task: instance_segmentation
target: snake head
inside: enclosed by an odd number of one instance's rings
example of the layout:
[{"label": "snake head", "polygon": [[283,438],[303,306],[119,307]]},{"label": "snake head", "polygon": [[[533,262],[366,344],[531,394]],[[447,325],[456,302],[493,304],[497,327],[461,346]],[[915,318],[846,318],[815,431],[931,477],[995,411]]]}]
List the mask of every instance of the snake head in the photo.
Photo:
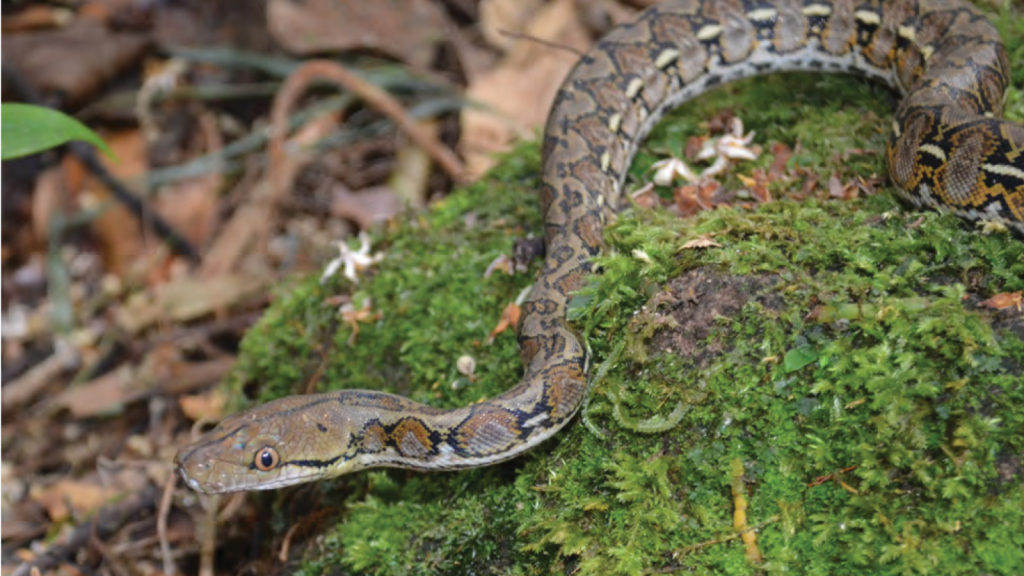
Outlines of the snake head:
[{"label": "snake head", "polygon": [[351,426],[333,410],[338,397],[325,395],[310,395],[284,398],[227,418],[197,441],[179,449],[175,458],[175,463],[183,479],[195,491],[211,494],[249,490],[272,489],[344,473],[347,460],[344,456]]}]

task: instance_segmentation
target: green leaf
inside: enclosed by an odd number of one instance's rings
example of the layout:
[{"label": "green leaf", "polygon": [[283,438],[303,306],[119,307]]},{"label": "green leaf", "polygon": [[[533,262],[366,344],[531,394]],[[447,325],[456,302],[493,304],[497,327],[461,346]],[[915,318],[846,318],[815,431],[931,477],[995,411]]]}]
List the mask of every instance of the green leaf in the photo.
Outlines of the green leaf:
[{"label": "green leaf", "polygon": [[0,157],[5,160],[24,156],[52,148],[70,141],[79,140],[92,143],[113,159],[112,152],[98,135],[76,119],[58,111],[43,107],[18,103],[5,103],[0,106],[0,139],[2,146]]},{"label": "green leaf", "polygon": [[819,356],[817,351],[812,346],[804,346],[788,351],[785,356],[783,366],[786,372],[790,373],[798,370],[818,360]]}]

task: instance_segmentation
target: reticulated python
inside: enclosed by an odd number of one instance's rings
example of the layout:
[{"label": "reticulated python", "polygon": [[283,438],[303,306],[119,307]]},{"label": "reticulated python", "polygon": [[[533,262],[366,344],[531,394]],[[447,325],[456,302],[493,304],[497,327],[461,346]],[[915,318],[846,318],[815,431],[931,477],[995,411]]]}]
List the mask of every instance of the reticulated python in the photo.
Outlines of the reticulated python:
[{"label": "reticulated python", "polygon": [[1024,235],[1024,127],[999,118],[1009,78],[1008,56],[994,28],[975,8],[958,0],[680,0],[649,8],[636,22],[616,28],[579,61],[560,89],[545,131],[542,195],[548,255],[521,320],[520,347],[527,366],[521,383],[500,396],[469,407],[445,411],[381,392],[350,390],[280,399],[223,421],[203,439],[179,450],[176,461],[189,486],[204,493],[274,488],[380,466],[442,471],[483,466],[513,458],[552,436],[570,420],[580,406],[586,390],[588,363],[585,347],[565,322],[568,299],[591,270],[589,260],[603,249],[602,231],[619,199],[626,172],[639,143],[665,112],[719,84],[744,77],[782,70],[855,72],[881,80],[905,95],[895,114],[887,154],[890,176],[910,203],[952,211],[965,219],[999,222]]}]

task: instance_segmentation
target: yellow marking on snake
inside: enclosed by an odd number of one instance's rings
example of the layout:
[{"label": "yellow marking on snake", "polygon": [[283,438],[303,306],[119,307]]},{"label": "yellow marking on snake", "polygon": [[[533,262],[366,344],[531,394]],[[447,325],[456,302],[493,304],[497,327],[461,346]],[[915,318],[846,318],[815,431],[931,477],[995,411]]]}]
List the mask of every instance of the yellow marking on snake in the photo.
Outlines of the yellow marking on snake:
[{"label": "yellow marking on snake", "polygon": [[675,49],[665,49],[655,58],[655,66],[660,69],[665,69],[676,61],[681,53]]},{"label": "yellow marking on snake", "polygon": [[610,116],[607,124],[609,129],[613,132],[617,133],[620,129],[622,118],[622,114],[616,113]]},{"label": "yellow marking on snake", "polygon": [[778,15],[778,10],[771,8],[761,8],[749,12],[746,14],[748,18],[753,21],[767,21],[775,19]]},{"label": "yellow marking on snake", "polygon": [[857,20],[868,25],[877,25],[881,23],[881,16],[875,12],[867,10],[858,10],[853,14]]},{"label": "yellow marking on snake", "polygon": [[927,153],[943,161],[947,159],[945,151],[940,147],[936,145],[932,144],[923,144],[918,147],[918,150],[921,152]]},{"label": "yellow marking on snake", "polygon": [[626,97],[630,99],[636,98],[636,97],[644,87],[644,83],[641,79],[637,78],[632,78],[626,88],[625,93]]},{"label": "yellow marking on snake", "polygon": [[823,17],[828,16],[832,14],[832,7],[824,4],[810,4],[801,9],[802,14],[806,16]]},{"label": "yellow marking on snake", "polygon": [[698,40],[707,41],[715,38],[721,34],[723,30],[723,26],[715,24],[716,25],[707,25],[703,27],[697,32],[696,37]]}]

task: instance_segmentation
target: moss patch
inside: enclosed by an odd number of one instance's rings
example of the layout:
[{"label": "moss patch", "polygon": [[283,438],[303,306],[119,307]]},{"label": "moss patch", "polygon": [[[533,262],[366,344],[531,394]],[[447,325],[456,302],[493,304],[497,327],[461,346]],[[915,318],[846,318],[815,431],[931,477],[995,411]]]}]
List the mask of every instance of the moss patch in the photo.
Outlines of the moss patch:
[{"label": "moss patch", "polygon": [[[602,259],[603,270],[573,302],[573,315],[586,334],[602,369],[586,414],[553,439],[519,460],[485,469],[424,475],[403,471],[373,471],[278,494],[274,526],[280,530],[304,515],[297,493],[333,512],[317,545],[308,547],[297,573],[448,574],[595,574],[659,572],[726,573],[1024,573],[1024,376],[1024,329],[1019,311],[989,312],[976,305],[993,294],[1024,289],[1024,243],[1002,234],[984,236],[952,217],[900,210],[889,192],[853,201],[774,201],[753,212],[723,209],[683,221],[662,212],[629,212],[606,235],[616,251]],[[289,393],[350,387],[389,390],[440,407],[459,406],[497,395],[522,374],[512,333],[485,342],[504,308],[530,281],[530,276],[482,278],[487,265],[529,230],[540,230],[534,192],[539,161],[535,146],[522,147],[487,179],[376,239],[386,258],[360,285],[304,279],[287,288],[248,339],[231,387],[259,401]],[[687,137],[705,132],[700,122],[726,106],[742,117],[764,147],[775,140],[803,150],[790,161],[844,179],[883,173],[884,129],[893,97],[883,90],[849,78],[789,74],[731,85],[681,109],[659,127],[632,170],[636,179],[664,150],[679,151]],[[733,525],[736,463],[763,561],[751,563]],[[355,345],[347,345],[352,330],[339,320],[332,297],[342,294],[359,304],[368,297],[381,319],[361,326]],[[1014,54],[1024,57],[1022,20],[1006,8],[1000,24]],[[1011,116],[1024,120],[1023,75],[1018,68],[1009,102]],[[471,382],[454,368],[463,353],[476,359],[476,380]],[[721,247],[684,250],[685,243],[706,234]],[[843,150],[873,150],[844,158]]]}]

